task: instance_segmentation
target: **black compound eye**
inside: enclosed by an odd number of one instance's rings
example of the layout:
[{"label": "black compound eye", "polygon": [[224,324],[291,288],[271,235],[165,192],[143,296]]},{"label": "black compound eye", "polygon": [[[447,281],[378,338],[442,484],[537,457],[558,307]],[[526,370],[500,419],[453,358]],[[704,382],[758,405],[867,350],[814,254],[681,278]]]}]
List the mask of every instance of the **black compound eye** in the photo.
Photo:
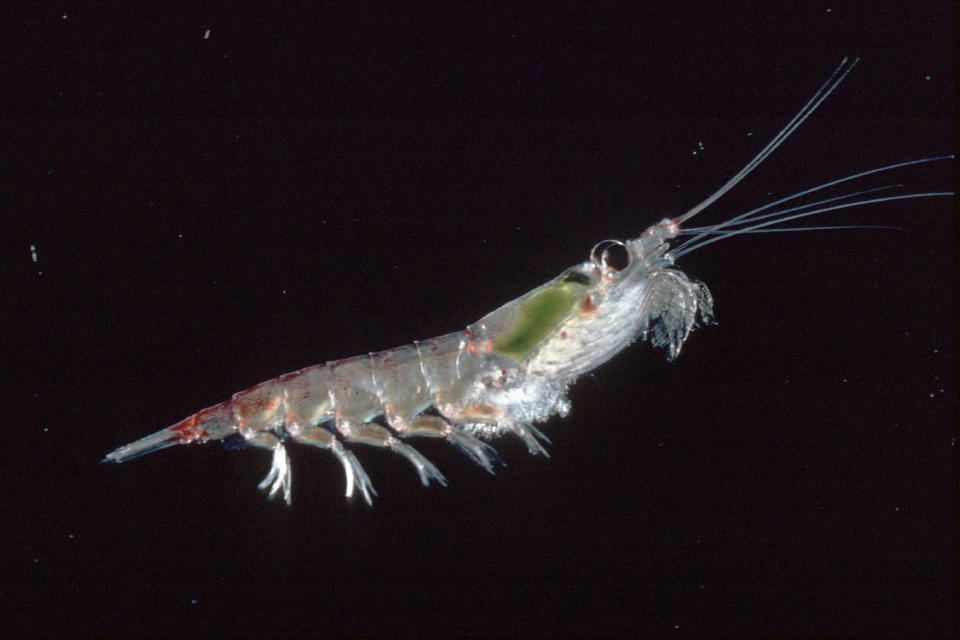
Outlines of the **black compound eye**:
[{"label": "black compound eye", "polygon": [[627,268],[630,264],[631,260],[631,256],[626,246],[623,242],[616,240],[604,240],[596,245],[591,252],[591,261],[607,273],[614,273],[619,272]]}]

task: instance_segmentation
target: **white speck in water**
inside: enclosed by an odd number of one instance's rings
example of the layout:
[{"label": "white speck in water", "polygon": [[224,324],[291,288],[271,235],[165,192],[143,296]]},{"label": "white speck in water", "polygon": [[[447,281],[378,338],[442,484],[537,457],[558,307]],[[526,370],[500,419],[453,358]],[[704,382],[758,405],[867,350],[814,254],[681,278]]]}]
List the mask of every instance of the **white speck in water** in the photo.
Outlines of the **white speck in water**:
[{"label": "white speck in water", "polygon": [[66,20],[68,19],[68,15],[67,14],[63,14],[61,17],[62,20]]},{"label": "white speck in water", "polygon": [[930,79],[931,81],[931,76],[927,75],[926,77],[925,75],[925,80],[929,81]]},{"label": "white speck in water", "polygon": [[827,8],[826,11],[827,13],[831,13],[832,11],[832,9],[831,8]]},{"label": "white speck in water", "polygon": [[178,238],[181,239],[183,238],[183,234],[182,233],[178,233]]},{"label": "white speck in water", "polygon": [[282,295],[286,295],[287,292],[284,288],[282,291]]},{"label": "white speck in water", "polygon": [[196,599],[191,599],[190,603],[194,605],[196,605],[198,602],[198,600]]},{"label": "white speck in water", "polygon": [[930,393],[929,396],[930,398],[934,398],[935,396],[935,394],[934,393]]},{"label": "white speck in water", "polygon": [[[32,244],[30,246],[31,259],[34,264],[38,263],[38,255],[36,245]],[[37,271],[37,275],[41,275],[43,274],[42,270]]]},{"label": "white speck in water", "polygon": [[751,137],[753,134],[752,130],[751,132],[746,133],[747,137]]},{"label": "white speck in water", "polygon": [[895,507],[895,512],[899,512],[900,511],[900,507]]},{"label": "white speck in water", "polygon": [[933,352],[933,353],[937,354],[938,353],[938,349],[934,349]]},{"label": "white speck in water", "polygon": [[843,384],[844,383],[848,382],[848,380],[845,376],[842,380]]},{"label": "white speck in water", "polygon": [[208,28],[206,28],[203,38],[205,40],[209,39],[211,34],[211,30],[208,26]]}]

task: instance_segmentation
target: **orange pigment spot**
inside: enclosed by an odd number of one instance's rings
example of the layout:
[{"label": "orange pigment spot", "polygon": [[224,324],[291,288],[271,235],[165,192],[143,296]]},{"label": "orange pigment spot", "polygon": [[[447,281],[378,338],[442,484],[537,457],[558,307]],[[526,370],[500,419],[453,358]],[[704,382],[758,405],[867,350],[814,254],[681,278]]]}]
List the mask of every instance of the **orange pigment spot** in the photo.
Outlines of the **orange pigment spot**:
[{"label": "orange pigment spot", "polygon": [[471,405],[465,409],[465,414],[473,416],[492,416],[497,414],[498,412],[496,408],[488,404],[479,404],[475,405]]},{"label": "orange pigment spot", "polygon": [[483,342],[470,342],[467,347],[467,350],[472,353],[477,353],[481,354],[490,352],[492,349],[492,343],[489,341],[485,341]]}]

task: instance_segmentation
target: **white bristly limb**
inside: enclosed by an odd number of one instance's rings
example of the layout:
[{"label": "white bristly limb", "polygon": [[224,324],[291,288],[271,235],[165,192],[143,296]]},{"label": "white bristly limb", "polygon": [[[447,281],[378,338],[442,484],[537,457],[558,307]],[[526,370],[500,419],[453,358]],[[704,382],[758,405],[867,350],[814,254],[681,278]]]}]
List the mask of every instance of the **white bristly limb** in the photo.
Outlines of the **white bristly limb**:
[{"label": "white bristly limb", "polygon": [[323,449],[328,449],[335,454],[342,465],[345,473],[346,483],[345,495],[350,498],[358,485],[367,504],[372,504],[372,497],[378,495],[366,473],[353,453],[346,449],[336,436],[329,430],[321,426],[309,426],[303,427],[294,422],[290,427],[295,441]]},{"label": "white bristly limb", "polygon": [[470,434],[455,427],[442,417],[431,415],[421,415],[412,420],[405,419],[391,414],[387,419],[391,426],[403,437],[419,436],[439,438],[444,438],[476,463],[492,474],[494,473],[494,462],[504,464],[493,447]]},{"label": "white bristly limb", "polygon": [[372,422],[366,422],[359,424],[354,424],[344,421],[339,421],[336,425],[339,436],[347,442],[354,442],[387,448],[406,457],[414,466],[418,473],[422,484],[426,486],[433,480],[446,487],[447,481],[438,468],[412,447],[402,442],[383,426]]},{"label": "white bristly limb", "polygon": [[495,449],[490,445],[467,433],[448,426],[443,435],[448,441],[491,474],[495,473],[493,462],[503,463]]},{"label": "white bristly limb", "polygon": [[415,467],[419,475],[421,482],[424,486],[428,486],[431,480],[435,481],[439,484],[446,486],[447,482],[444,476],[434,464],[413,448],[395,438],[391,438],[387,443],[387,447],[407,458]]},{"label": "white bristly limb", "polygon": [[338,443],[332,449],[333,453],[337,456],[344,468],[346,479],[346,485],[345,496],[349,498],[353,495],[355,482],[359,487],[367,504],[372,505],[372,496],[376,496],[377,494],[368,476],[353,453]]},{"label": "white bristly limb", "polygon": [[510,428],[513,432],[521,438],[528,448],[530,455],[542,455],[549,458],[550,456],[546,449],[543,447],[538,438],[549,444],[550,442],[549,438],[538,429],[532,425],[514,424]]},{"label": "white bristly limb", "polygon": [[273,497],[282,487],[284,499],[287,504],[291,504],[291,470],[288,455],[282,443],[278,443],[273,450],[273,454],[271,468],[268,474],[258,486],[259,489],[264,490],[270,485],[269,497]]}]

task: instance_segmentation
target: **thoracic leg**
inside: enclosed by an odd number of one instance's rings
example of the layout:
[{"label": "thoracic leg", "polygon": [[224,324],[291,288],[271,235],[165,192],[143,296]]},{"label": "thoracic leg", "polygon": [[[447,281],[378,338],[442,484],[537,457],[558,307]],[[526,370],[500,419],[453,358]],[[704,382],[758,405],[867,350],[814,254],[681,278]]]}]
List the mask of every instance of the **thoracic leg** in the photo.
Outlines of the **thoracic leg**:
[{"label": "thoracic leg", "polygon": [[530,454],[535,455],[542,455],[549,458],[549,454],[546,449],[542,446],[540,440],[548,444],[551,443],[550,439],[541,431],[532,425],[526,425],[515,423],[510,426],[510,430],[523,440],[527,447]]},{"label": "thoracic leg", "polygon": [[331,450],[337,457],[343,466],[346,477],[346,497],[352,496],[355,482],[359,487],[366,502],[372,505],[372,496],[376,496],[377,494],[368,476],[352,452],[345,448],[336,436],[328,430],[319,426],[305,427],[293,440],[319,448]]},{"label": "thoracic leg", "polygon": [[433,480],[445,486],[447,482],[442,473],[428,460],[412,447],[404,443],[382,426],[374,423],[364,423],[355,425],[337,422],[337,430],[346,441],[366,444],[388,448],[406,457],[415,467],[420,477],[422,484],[426,486]]},{"label": "thoracic leg", "polygon": [[441,417],[430,415],[421,415],[409,422],[394,419],[389,423],[395,427],[402,436],[418,436],[443,438],[460,450],[472,460],[490,473],[494,473],[493,462],[503,463],[493,447],[472,435],[457,429]]},{"label": "thoracic leg", "polygon": [[270,432],[258,431],[245,436],[246,443],[255,447],[273,450],[273,455],[271,468],[268,474],[257,487],[264,491],[269,485],[270,489],[269,495],[271,499],[282,487],[285,502],[289,505],[291,501],[291,472],[288,455],[280,439]]}]

